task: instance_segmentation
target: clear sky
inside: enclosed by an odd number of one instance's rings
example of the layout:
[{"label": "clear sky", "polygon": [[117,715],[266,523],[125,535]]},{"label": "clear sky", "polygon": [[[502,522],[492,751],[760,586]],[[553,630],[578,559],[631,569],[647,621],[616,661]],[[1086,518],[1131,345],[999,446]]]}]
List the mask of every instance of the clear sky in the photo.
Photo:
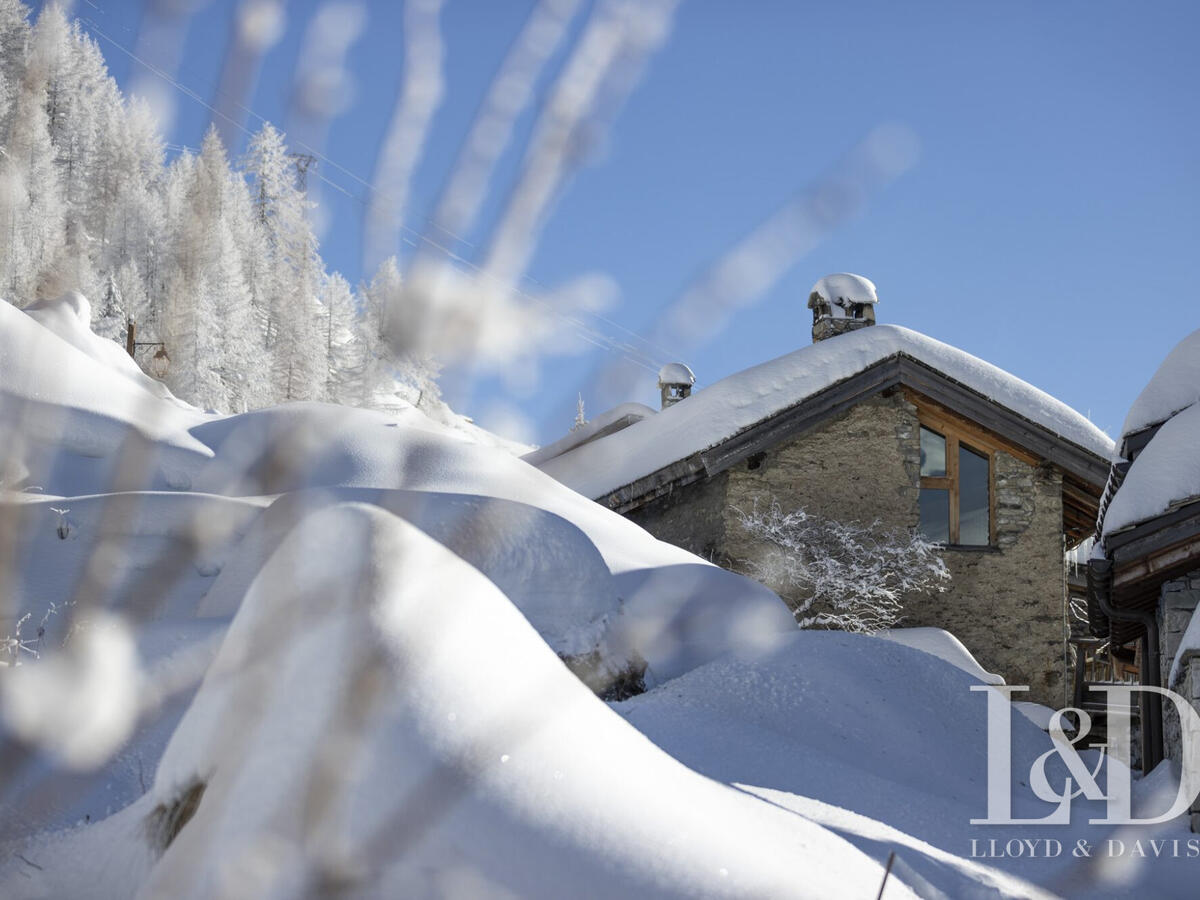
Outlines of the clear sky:
[{"label": "clear sky", "polygon": [[[646,351],[663,363],[676,356],[696,370],[699,386],[810,343],[806,292],[817,278],[834,270],[863,273],[879,285],[878,320],[909,326],[993,362],[1067,402],[1115,435],[1132,401],[1170,347],[1200,324],[1198,293],[1191,279],[1200,229],[1200,118],[1196,114],[1200,5],[1193,2],[823,3],[683,0],[669,41],[656,55],[601,151],[569,184],[544,232],[529,275],[548,286],[594,270],[609,274],[620,288],[619,303],[588,327],[636,343],[624,330],[648,336],[664,310],[699,271],[882,123],[902,123],[919,137],[920,154],[911,170],[869,196],[862,214],[830,233],[767,292],[705,344]],[[427,214],[488,82],[532,5],[515,0],[447,0],[443,15],[447,93],[416,181],[410,222]],[[395,100],[402,64],[401,3],[366,3],[367,26],[349,55],[357,93],[334,123],[323,152],[340,167],[368,180]],[[535,439],[550,440],[571,424],[577,391],[595,414],[595,374],[611,353],[594,350],[546,363],[536,390],[517,394],[497,380],[448,379],[451,404],[487,425],[503,426],[505,407],[527,416]],[[211,0],[191,15],[176,78],[193,92],[212,102],[235,0]],[[288,96],[306,27],[321,3],[292,0],[283,39],[268,53],[249,108],[289,130]],[[356,281],[361,273],[360,203],[325,186],[321,198],[331,218],[321,248],[328,265]],[[127,48],[133,48],[143,6],[134,0],[80,0],[74,12]],[[198,147],[210,113],[181,93],[168,141]],[[140,67],[98,34],[113,76],[126,88]],[[320,163],[324,175],[358,197],[367,189],[344,172]],[[652,376],[629,399],[657,403]],[[500,177],[513,174],[511,153]]]}]

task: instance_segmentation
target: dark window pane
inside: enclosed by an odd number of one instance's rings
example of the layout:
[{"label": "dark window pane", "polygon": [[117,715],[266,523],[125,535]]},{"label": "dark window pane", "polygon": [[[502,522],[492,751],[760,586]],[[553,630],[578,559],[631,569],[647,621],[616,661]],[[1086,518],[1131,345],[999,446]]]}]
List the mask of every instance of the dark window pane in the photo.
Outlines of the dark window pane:
[{"label": "dark window pane", "polygon": [[989,541],[989,498],[988,459],[960,444],[959,449],[959,543],[966,545],[987,545]]},{"label": "dark window pane", "polygon": [[929,541],[937,543],[949,543],[949,491],[945,489],[922,489],[919,494],[920,528],[922,535]]},{"label": "dark window pane", "polygon": [[920,476],[941,477],[946,475],[946,442],[944,437],[926,428],[920,427],[920,436],[921,466]]}]

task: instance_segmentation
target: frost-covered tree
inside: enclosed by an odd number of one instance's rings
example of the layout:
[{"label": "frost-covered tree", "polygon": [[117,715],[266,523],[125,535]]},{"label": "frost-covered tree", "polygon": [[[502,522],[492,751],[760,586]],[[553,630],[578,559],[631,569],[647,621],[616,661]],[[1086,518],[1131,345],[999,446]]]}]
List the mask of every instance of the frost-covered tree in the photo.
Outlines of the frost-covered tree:
[{"label": "frost-covered tree", "polygon": [[94,329],[105,336],[123,342],[126,316],[136,320],[141,341],[163,341],[170,355],[169,384],[184,400],[230,412],[296,399],[322,399],[387,408],[413,403],[442,414],[436,364],[428,358],[395,358],[384,336],[382,317],[403,300],[399,266],[392,259],[367,287],[355,291],[338,275],[325,272],[310,219],[310,208],[282,134],[268,124],[251,141],[242,172],[232,167],[215,133],[206,137],[199,153],[184,151],[167,165],[164,145],[148,105],[123,99],[95,42],[54,3],[47,3],[31,26],[28,9],[18,0],[0,0],[0,295],[19,306],[68,290],[79,290],[92,300]]},{"label": "frost-covered tree", "polygon": [[313,227],[308,217],[309,202],[296,182],[296,171],[280,132],[267,122],[252,139],[247,153],[247,170],[253,181],[256,218],[263,240],[266,258],[261,276],[268,310],[267,345],[271,358],[271,375],[274,394],[278,400],[322,399],[327,380],[322,363],[324,357],[317,294],[323,274]]},{"label": "frost-covered tree", "polygon": [[120,342],[125,336],[127,314],[122,293],[114,274],[110,274],[106,282],[103,295],[93,316],[93,330],[99,335]]},{"label": "frost-covered tree", "polygon": [[335,273],[326,277],[321,294],[321,301],[325,318],[323,325],[326,359],[326,399],[334,402],[353,405],[361,395],[361,360],[358,310],[355,296],[350,286],[340,274]]},{"label": "frost-covered tree", "polygon": [[267,397],[265,355],[252,311],[241,255],[228,219],[239,209],[238,196],[245,193],[245,184],[231,175],[225,152],[215,129],[210,129],[195,160],[180,167],[182,198],[173,205],[176,241],[168,308],[162,336],[173,359],[170,383],[185,397],[210,409],[243,410]]},{"label": "frost-covered tree", "polygon": [[3,138],[4,155],[0,159],[0,227],[3,231],[5,279],[3,287],[19,305],[25,305],[35,298],[44,282],[53,280],[55,266],[61,263],[60,249],[65,240],[64,205],[58,169],[55,165],[55,151],[50,139],[47,89],[54,71],[58,52],[53,27],[31,33],[24,68],[15,84],[7,131]]},{"label": "frost-covered tree", "polygon": [[576,416],[569,431],[575,431],[587,425],[588,421],[585,414],[585,407],[581,392],[578,394]]},{"label": "frost-covered tree", "polygon": [[764,511],[756,504],[750,511],[736,510],[741,527],[755,542],[755,554],[739,562],[752,577],[789,598],[801,628],[828,628],[867,633],[891,627],[901,618],[904,596],[944,591],[950,575],[935,546],[914,532],[883,528],[877,521],[867,526],[812,515],[801,509],[786,512],[774,501]]}]

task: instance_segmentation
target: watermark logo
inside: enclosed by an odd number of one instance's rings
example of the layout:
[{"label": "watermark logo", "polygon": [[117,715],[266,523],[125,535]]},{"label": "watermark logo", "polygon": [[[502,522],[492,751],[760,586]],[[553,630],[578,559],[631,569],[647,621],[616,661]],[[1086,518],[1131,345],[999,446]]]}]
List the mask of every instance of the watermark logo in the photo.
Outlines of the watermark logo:
[{"label": "watermark logo", "polygon": [[[1185,698],[1169,690],[1153,686],[1120,684],[1116,685],[1097,685],[1092,689],[1106,691],[1107,741],[1091,770],[1075,748],[1091,732],[1092,716],[1082,709],[1068,708],[1054,712],[1048,731],[1054,745],[1032,763],[1027,781],[1037,799],[1056,804],[1054,811],[1041,818],[1012,818],[1012,780],[1011,704],[1013,693],[1030,690],[1026,685],[973,685],[970,690],[988,693],[988,818],[970,820],[972,824],[995,825],[1041,825],[1070,824],[1071,802],[1077,797],[1106,802],[1106,816],[1088,819],[1090,824],[1121,825],[1149,825],[1165,822],[1185,812],[1200,793],[1200,716]],[[1182,739],[1182,764],[1179,790],[1172,806],[1160,815],[1144,818],[1132,817],[1130,773],[1131,719],[1134,697],[1137,693],[1157,694],[1171,701],[1180,715]],[[1056,755],[1066,767],[1059,792],[1051,783],[1046,766]],[[1080,729],[1073,739],[1066,736],[1066,714],[1078,715]],[[1104,789],[1097,780],[1102,768],[1106,773]]]}]

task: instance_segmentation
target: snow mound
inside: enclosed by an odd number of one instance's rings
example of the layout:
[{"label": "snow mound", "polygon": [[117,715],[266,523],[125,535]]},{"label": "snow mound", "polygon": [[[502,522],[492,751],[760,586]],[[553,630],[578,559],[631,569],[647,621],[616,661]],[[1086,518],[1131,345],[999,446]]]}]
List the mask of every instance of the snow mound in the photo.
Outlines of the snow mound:
[{"label": "snow mound", "polygon": [[[871,896],[883,878],[880,864],[813,823],[698,775],[654,747],[587,691],[564,667],[500,593],[479,573],[416,529],[373,507],[343,504],[313,515],[283,542],[249,592],[204,683],[162,758],[149,801],[122,814],[148,814],[142,839],[164,852],[148,871],[128,871],[129,888],[148,896],[208,897],[237,884],[242,894],[292,896],[337,883],[378,896],[429,896],[463,892],[558,898],[585,887],[589,896]],[[168,812],[203,786],[193,818],[177,831]],[[129,832],[129,821],[104,823]],[[890,891],[911,896],[900,881]]]},{"label": "snow mound", "polygon": [[1122,427],[1121,438],[1168,419],[1175,413],[1200,401],[1200,329],[1186,337],[1169,353],[1155,374],[1133,403]]},{"label": "snow mound", "polygon": [[[561,517],[526,504],[476,495],[355,488],[288,493],[272,503],[255,529],[243,542],[243,559],[234,562],[229,584],[217,583],[199,608],[201,615],[231,618],[236,613],[253,567],[260,567],[299,520],[334,505],[350,502],[373,505],[407,521],[476,568],[507,596],[558,654],[570,656],[601,650],[608,625],[620,614],[617,584],[596,548],[581,530]],[[614,665],[614,674],[626,665],[624,659]]]},{"label": "snow mound", "polygon": [[829,304],[831,313],[834,317],[843,318],[847,317],[851,307],[857,304],[867,304],[874,305],[878,303],[877,290],[875,284],[865,277],[850,273],[836,273],[822,277],[816,282],[810,292],[809,308],[812,308],[812,295],[816,295]]},{"label": "snow mound", "polygon": [[1008,373],[965,352],[908,329],[891,325],[877,325],[814,344],[728,377],[655,414],[616,433],[581,446],[541,465],[542,470],[583,494],[595,499],[688,456],[711,448],[754,424],[882,361],[901,355],[916,359],[985,396],[1002,399],[1006,407],[1064,439],[1106,459],[1111,457],[1114,443],[1095,425],[1060,401]]},{"label": "snow mound", "polygon": [[[101,342],[78,318],[82,296],[39,306],[30,315],[0,300],[0,424],[13,438],[0,451],[8,467],[19,463],[31,470],[27,479],[54,491],[54,486],[44,483],[56,474],[66,478],[65,492],[76,492],[86,476],[75,478],[63,469],[76,465],[86,468],[100,465],[86,460],[107,460],[110,467],[116,464],[116,455],[132,443],[159,443],[155,451],[182,450],[193,456],[209,456],[209,451],[186,432],[205,417],[184,404],[140,381],[128,370],[133,363],[117,348],[111,365],[75,343]],[[54,329],[73,335],[73,340],[66,339]],[[55,327],[44,325],[39,316]]]},{"label": "snow mound", "polygon": [[56,299],[38,301],[24,308],[23,312],[47,329],[93,359],[125,377],[136,385],[158,397],[187,409],[195,409],[173,396],[165,385],[145,374],[122,347],[112,341],[96,335],[91,329],[91,305],[85,296],[77,292],[70,292]]},{"label": "snow mound", "polygon": [[1103,531],[1106,535],[1154,517],[1179,504],[1200,498],[1200,403],[1183,410],[1165,422],[1132,464],[1120,488],[1112,499],[1103,520]]},{"label": "snow mound", "polygon": [[1006,683],[1004,677],[986,671],[956,636],[940,628],[924,627],[888,629],[877,633],[873,637],[889,640],[927,653],[945,661],[974,677],[984,684],[1001,685]]},{"label": "snow mound", "polygon": [[[968,856],[969,838],[1012,838],[1011,828],[965,827],[987,809],[987,702],[975,676],[894,641],[837,632],[799,631],[770,654],[755,661],[719,660],[694,670],[660,688],[612,706],[632,724],[678,761],[716,780],[768,798],[841,832],[880,859],[890,850],[936,888],[925,896],[982,897],[1037,895],[1035,889],[982,890],[979,882],[1006,880],[993,871],[989,878],[962,858],[949,869],[945,855]],[[1011,714],[1012,772],[1026,774],[1037,757],[1051,749],[1050,737],[1016,710]],[[1043,883],[1052,879],[1054,862],[988,859],[987,864]],[[1035,818],[1053,809],[1026,790],[1013,791],[1013,816]],[[1041,832],[1023,828],[1021,837],[1054,837],[1068,843],[1062,827],[1048,826]],[[1053,757],[1046,772],[1052,783],[1060,783],[1067,770]],[[1081,802],[1072,821],[1087,822]],[[874,830],[864,833],[862,822],[874,823]]]}]

